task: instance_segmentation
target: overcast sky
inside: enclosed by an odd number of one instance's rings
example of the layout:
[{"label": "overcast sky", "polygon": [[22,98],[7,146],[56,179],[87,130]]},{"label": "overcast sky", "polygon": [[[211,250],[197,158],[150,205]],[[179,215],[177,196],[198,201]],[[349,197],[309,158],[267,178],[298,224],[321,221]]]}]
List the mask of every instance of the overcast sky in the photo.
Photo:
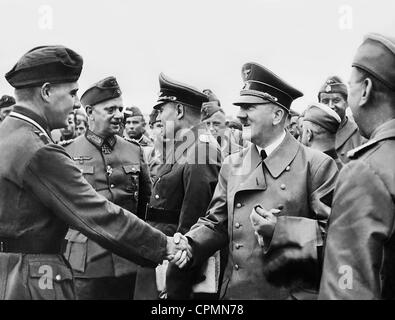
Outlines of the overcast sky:
[{"label": "overcast sky", "polygon": [[23,54],[35,46],[49,44],[63,44],[83,55],[84,66],[80,81],[80,96],[90,84],[110,75],[117,78],[123,92],[125,105],[137,105],[146,113],[150,112],[159,91],[158,76],[161,71],[174,79],[194,86],[200,89],[211,88],[220,99],[227,113],[235,114],[237,108],[231,105],[242,87],[241,68],[245,62],[255,61],[267,67],[303,92],[305,96],[294,103],[293,108],[303,110],[309,101],[316,100],[317,91],[327,76],[337,74],[347,81],[353,55],[367,32],[377,32],[395,36],[395,1],[391,0],[329,0],[227,0],[161,0],[128,1],[124,0],[67,0],[0,0],[0,29],[1,35],[0,58],[0,94],[13,94],[13,90],[3,77]]}]

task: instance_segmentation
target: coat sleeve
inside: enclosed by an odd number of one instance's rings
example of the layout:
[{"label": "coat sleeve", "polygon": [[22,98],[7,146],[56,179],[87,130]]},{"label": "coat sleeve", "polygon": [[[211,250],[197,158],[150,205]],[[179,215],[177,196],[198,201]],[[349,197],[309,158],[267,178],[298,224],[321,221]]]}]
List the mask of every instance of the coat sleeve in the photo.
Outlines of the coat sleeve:
[{"label": "coat sleeve", "polygon": [[268,281],[276,285],[283,285],[288,286],[297,281],[302,281],[314,286],[318,284],[320,274],[321,256],[323,244],[325,236],[326,224],[329,217],[333,193],[338,174],[337,166],[334,160],[326,156],[316,167],[312,166],[309,195],[309,203],[311,214],[311,218],[304,217],[284,216],[280,216],[277,221],[271,242],[264,249],[265,266],[264,271]]},{"label": "coat sleeve", "polygon": [[139,217],[144,217],[147,203],[149,203],[151,194],[151,190],[152,186],[150,175],[147,163],[144,156],[143,150],[140,146],[140,159],[141,167],[139,181],[139,192],[140,192],[138,200],[138,213],[137,213]]},{"label": "coat sleeve", "polygon": [[56,215],[72,227],[114,253],[142,265],[155,266],[165,258],[167,240],[164,234],[153,228],[128,211],[112,203],[97,193],[83,177],[79,169],[74,164],[62,147],[55,145],[46,145],[37,151],[26,166],[23,176],[24,187],[29,190]]},{"label": "coat sleeve", "polygon": [[192,240],[194,258],[193,256],[194,264],[199,265],[207,259],[218,250],[224,247],[228,242],[228,234],[227,230],[228,222],[227,197],[227,184],[229,167],[228,156],[222,166],[219,174],[218,181],[214,194],[209,206],[206,216],[200,218],[196,224],[192,226],[191,230],[185,235]]},{"label": "coat sleeve", "polygon": [[325,249],[324,262],[319,294],[319,299],[381,299],[380,271],[382,267],[383,249],[385,244],[393,232],[395,207],[391,195],[380,177],[366,164],[360,161],[355,161],[347,165],[342,171],[339,177],[339,181],[335,192]]}]

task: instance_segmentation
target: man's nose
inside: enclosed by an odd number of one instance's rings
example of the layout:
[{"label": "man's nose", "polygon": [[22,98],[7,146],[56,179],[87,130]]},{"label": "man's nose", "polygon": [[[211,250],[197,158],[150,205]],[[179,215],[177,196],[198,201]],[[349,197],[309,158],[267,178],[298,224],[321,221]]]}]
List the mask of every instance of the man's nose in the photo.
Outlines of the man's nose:
[{"label": "man's nose", "polygon": [[245,111],[241,108],[240,108],[236,116],[237,116],[238,119],[243,122],[244,121],[247,119],[247,115]]},{"label": "man's nose", "polygon": [[117,108],[119,109],[116,109],[114,116],[114,118],[121,119],[125,118],[124,117],[124,113],[122,109],[121,108]]}]

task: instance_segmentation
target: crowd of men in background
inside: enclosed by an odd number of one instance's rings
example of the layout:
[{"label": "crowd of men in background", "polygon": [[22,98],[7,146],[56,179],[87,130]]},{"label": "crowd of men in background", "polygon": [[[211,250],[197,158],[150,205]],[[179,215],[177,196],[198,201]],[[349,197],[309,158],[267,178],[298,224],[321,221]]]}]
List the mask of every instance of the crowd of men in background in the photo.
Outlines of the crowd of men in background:
[{"label": "crowd of men in background", "polygon": [[[209,89],[201,91],[189,85],[176,81],[161,73],[159,79],[160,93],[147,123],[140,109],[123,101],[122,89],[113,75],[100,80],[85,90],[79,99],[76,93],[83,60],[75,51],[61,46],[37,47],[26,53],[6,75],[6,79],[15,89],[15,97],[4,95],[0,101],[0,148],[4,151],[0,158],[0,299],[365,299],[394,298],[394,199],[395,39],[371,33],[364,40],[355,57],[348,87],[337,75],[324,80],[317,96],[300,115],[290,107],[292,102],[304,94],[259,63],[247,63],[242,66],[243,87],[235,104],[239,109],[236,118],[227,116],[218,97]],[[42,265],[50,267],[53,273],[43,275]],[[42,276],[52,285],[42,286]],[[349,106],[355,121],[347,116]]]}]

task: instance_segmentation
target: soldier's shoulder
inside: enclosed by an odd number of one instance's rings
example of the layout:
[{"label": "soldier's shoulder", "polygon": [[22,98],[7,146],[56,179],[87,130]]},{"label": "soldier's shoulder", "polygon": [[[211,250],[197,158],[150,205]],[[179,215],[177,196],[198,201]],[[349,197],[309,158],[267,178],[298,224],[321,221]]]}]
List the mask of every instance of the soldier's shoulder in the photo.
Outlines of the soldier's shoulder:
[{"label": "soldier's shoulder", "polygon": [[123,148],[127,148],[128,150],[132,150],[136,152],[140,152],[142,151],[142,147],[137,141],[124,137],[119,137],[118,135],[117,139],[117,143],[116,146]]},{"label": "soldier's shoulder", "polygon": [[120,142],[121,144],[125,144],[129,143],[136,146],[141,147],[141,146],[136,140],[128,138],[129,137],[117,137],[117,142]]},{"label": "soldier's shoulder", "polygon": [[369,150],[371,150],[378,145],[380,141],[378,140],[372,139],[361,145],[351,150],[347,153],[347,157],[352,160],[355,160],[366,154]]}]

